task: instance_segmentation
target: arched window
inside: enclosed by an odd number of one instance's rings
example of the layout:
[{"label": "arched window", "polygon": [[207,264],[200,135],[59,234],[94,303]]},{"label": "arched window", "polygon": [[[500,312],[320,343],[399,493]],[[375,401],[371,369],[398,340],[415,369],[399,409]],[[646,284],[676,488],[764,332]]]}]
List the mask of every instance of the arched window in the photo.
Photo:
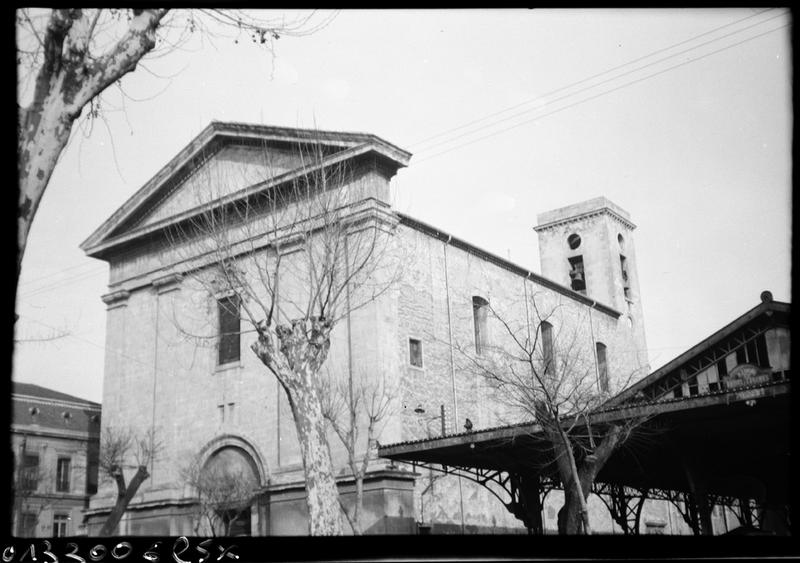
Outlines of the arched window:
[{"label": "arched window", "polygon": [[473,303],[473,312],[475,339],[475,348],[477,354],[482,354],[488,343],[488,329],[487,325],[489,302],[485,299],[475,295],[472,299]]},{"label": "arched window", "polygon": [[609,378],[608,373],[606,352],[607,348],[605,344],[598,342],[596,344],[596,356],[600,390],[605,392],[609,390]]},{"label": "arched window", "polygon": [[552,374],[555,370],[553,347],[552,325],[544,320],[540,326],[542,342],[542,357],[545,374]]}]

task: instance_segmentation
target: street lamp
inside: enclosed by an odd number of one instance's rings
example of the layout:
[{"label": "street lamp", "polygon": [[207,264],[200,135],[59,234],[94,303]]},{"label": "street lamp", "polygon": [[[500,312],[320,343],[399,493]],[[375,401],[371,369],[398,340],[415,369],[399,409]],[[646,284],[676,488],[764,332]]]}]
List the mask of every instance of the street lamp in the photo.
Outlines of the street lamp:
[{"label": "street lamp", "polygon": [[[424,418],[426,424],[426,428],[428,437],[431,437],[429,423],[434,420],[439,419],[441,426],[441,436],[446,436],[446,427],[445,408],[444,404],[440,404],[440,412],[438,415],[428,416]],[[426,411],[422,405],[423,404],[418,404],[414,411],[417,414],[421,415],[426,413]]]}]

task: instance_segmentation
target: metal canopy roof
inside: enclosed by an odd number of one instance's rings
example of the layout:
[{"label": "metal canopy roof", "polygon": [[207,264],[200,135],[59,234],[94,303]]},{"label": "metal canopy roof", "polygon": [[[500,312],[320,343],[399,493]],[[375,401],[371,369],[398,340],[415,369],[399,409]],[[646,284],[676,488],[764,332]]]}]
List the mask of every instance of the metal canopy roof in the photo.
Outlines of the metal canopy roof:
[{"label": "metal canopy roof", "polygon": [[[778,382],[696,396],[613,408],[593,413],[588,419],[594,427],[633,417],[647,418],[612,456],[598,475],[597,482],[652,489],[684,491],[689,490],[685,465],[704,471],[708,493],[724,496],[752,496],[753,478],[768,484],[771,497],[787,498],[789,451],[789,414],[790,382]],[[381,446],[379,456],[398,461],[520,473],[532,471],[553,475],[552,453],[537,424],[528,423],[436,438]]]}]

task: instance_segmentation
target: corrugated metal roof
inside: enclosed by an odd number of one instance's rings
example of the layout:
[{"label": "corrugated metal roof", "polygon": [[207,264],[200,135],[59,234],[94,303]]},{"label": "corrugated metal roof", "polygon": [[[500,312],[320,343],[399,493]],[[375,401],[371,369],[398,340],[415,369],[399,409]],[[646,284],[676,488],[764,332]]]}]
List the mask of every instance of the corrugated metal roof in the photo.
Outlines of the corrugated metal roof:
[{"label": "corrugated metal roof", "polygon": [[[595,415],[625,410],[635,407],[642,407],[685,402],[702,398],[738,393],[744,391],[770,387],[788,383],[787,381],[777,381],[744,386],[723,390],[676,398],[653,400],[644,400],[637,402],[631,402],[592,410],[591,415]],[[514,424],[497,426],[470,431],[448,434],[441,436],[406,441],[383,445],[382,448],[402,446],[431,442],[447,438],[456,438],[468,436],[478,436],[485,433],[528,427],[535,425],[536,421],[526,421]],[[563,419],[568,420],[570,416]]]}]

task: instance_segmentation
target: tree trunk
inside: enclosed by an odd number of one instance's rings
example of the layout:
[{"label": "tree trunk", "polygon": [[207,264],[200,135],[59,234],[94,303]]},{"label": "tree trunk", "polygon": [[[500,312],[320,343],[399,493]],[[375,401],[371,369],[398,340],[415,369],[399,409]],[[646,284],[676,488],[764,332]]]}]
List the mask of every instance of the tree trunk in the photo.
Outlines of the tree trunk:
[{"label": "tree trunk", "polygon": [[251,349],[278,379],[287,395],[295,424],[304,466],[309,517],[309,531],[311,535],[339,535],[343,533],[340,514],[338,489],[335,481],[322,406],[319,395],[318,372],[326,358],[330,343],[331,324],[323,318],[316,317],[308,319],[298,319],[291,322],[291,326],[277,325],[274,330],[265,322],[259,323],[257,340],[251,344]]},{"label": "tree trunk", "polygon": [[[335,480],[326,433],[326,425],[323,417],[321,403],[314,387],[291,391],[290,401],[301,450],[306,481],[307,503],[309,514],[309,531],[312,536],[327,535],[342,535],[342,529],[339,511],[339,495]],[[301,378],[307,379],[315,375],[304,373]]]},{"label": "tree trunk", "polygon": [[565,497],[565,503],[558,515],[559,534],[591,534],[591,529],[587,501],[588,496],[591,492],[596,476],[608,460],[620,441],[622,433],[622,428],[616,425],[612,425],[598,445],[591,454],[585,456],[578,466],[573,453],[571,441],[559,426],[556,430],[546,430],[555,449],[557,458],[557,464],[564,489]]},{"label": "tree trunk", "polygon": [[155,32],[167,10],[135,10],[128,29],[119,41],[101,57],[89,57],[88,50],[93,28],[86,26],[87,20],[80,9],[54,9],[47,26],[43,46],[43,62],[37,73],[33,98],[29,106],[18,110],[18,171],[19,181],[17,278],[20,272],[21,264],[33,219],[57,162],[68,141],[73,123],[81,115],[82,109],[114,82],[135,69],[138,61],[156,46]]},{"label": "tree trunk", "polygon": [[112,535],[116,529],[130,502],[136,494],[140,486],[149,476],[146,466],[139,466],[135,475],[131,480],[129,485],[126,487],[121,467],[115,477],[118,489],[117,500],[106,521],[103,525],[98,535],[103,537]]}]

